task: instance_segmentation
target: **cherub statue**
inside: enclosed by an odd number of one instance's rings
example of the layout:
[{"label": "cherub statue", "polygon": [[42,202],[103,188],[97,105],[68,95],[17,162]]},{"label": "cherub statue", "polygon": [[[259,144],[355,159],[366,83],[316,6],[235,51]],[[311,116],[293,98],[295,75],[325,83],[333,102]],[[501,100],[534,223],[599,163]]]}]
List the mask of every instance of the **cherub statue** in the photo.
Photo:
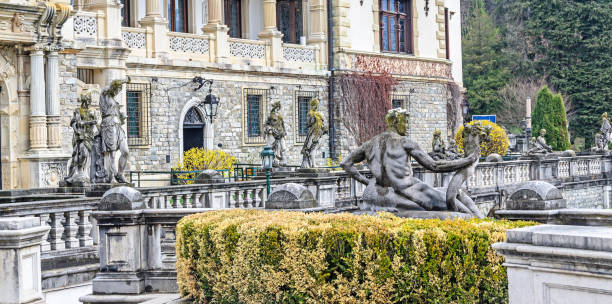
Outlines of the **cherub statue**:
[{"label": "cherub statue", "polygon": [[[114,99],[120,92],[123,84],[129,83],[130,79],[123,80],[114,80],[109,87],[103,90],[100,97],[100,108],[102,119],[101,128],[102,150],[104,157],[104,163],[106,175],[106,182],[109,183],[115,180],[120,183],[127,183],[123,173],[127,165],[129,153],[126,134],[122,127],[125,122],[125,115],[121,112],[119,103]],[[121,153],[118,170],[116,170],[114,158],[117,151]]]},{"label": "cherub statue", "polygon": [[454,139],[450,139],[449,144],[445,151],[446,156],[445,159],[447,159],[452,160],[461,158],[461,155]]},{"label": "cherub statue", "polygon": [[441,137],[441,131],[439,130],[435,130],[433,134],[432,145],[432,150],[433,151],[428,154],[435,160],[445,159],[446,158],[445,149],[445,144],[442,138]]},{"label": "cherub statue", "polygon": [[[458,211],[456,204],[456,200],[460,201],[473,212],[474,215],[480,218],[484,217],[471,198],[464,192],[461,189],[464,183],[475,173],[475,169],[479,162],[479,158],[469,166],[457,171],[453,176],[448,186],[446,194],[446,202],[448,210],[454,211]],[[481,149],[481,143],[489,140],[491,130],[490,126],[484,127],[481,123],[477,122],[472,125],[465,124],[462,133],[464,141],[464,157],[475,154],[480,155]]]},{"label": "cherub statue", "polygon": [[328,133],[328,131],[325,127],[323,121],[323,117],[322,113],[318,111],[319,101],[316,97],[310,101],[310,110],[308,114],[308,118],[307,125],[308,131],[301,153],[303,156],[303,160],[300,168],[310,168],[314,167],[313,154],[317,148],[320,138],[324,135]]},{"label": "cherub statue", "polygon": [[73,138],[72,142],[73,148],[73,152],[71,158],[68,177],[63,178],[65,182],[70,185],[78,182],[82,183],[87,182],[90,180],[86,173],[87,164],[90,157],[92,142],[95,131],[95,126],[97,122],[94,114],[90,111],[89,107],[91,103],[91,94],[89,93],[81,96],[81,106],[74,111],[70,124],[73,130]]},{"label": "cherub statue", "polygon": [[264,133],[266,137],[267,144],[273,148],[275,154],[274,167],[282,166],[286,165],[284,158],[284,153],[285,147],[284,138],[286,135],[286,131],[284,123],[283,116],[279,112],[281,108],[280,102],[276,102],[272,104],[272,108],[270,113],[264,126]]}]

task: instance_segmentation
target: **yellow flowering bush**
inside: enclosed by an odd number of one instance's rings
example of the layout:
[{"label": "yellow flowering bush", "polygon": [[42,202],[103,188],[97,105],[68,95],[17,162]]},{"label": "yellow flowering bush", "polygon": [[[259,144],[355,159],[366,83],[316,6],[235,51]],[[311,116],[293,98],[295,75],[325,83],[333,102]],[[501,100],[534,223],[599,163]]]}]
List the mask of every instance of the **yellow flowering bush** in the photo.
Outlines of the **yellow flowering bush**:
[{"label": "yellow flowering bush", "polygon": [[[196,171],[212,169],[213,170],[231,170],[236,162],[236,158],[221,150],[207,150],[203,148],[193,148],[183,153],[183,163],[180,162],[171,169],[174,171]],[[182,173],[180,174],[176,174],[176,178],[185,184],[189,184],[193,183],[193,179],[197,173]]]},{"label": "yellow flowering bush", "polygon": [[[493,153],[496,153],[502,156],[506,155],[509,145],[509,140],[505,130],[498,125],[492,122],[485,120],[476,120],[468,123],[470,126],[477,122],[482,124],[485,128],[487,127],[491,127],[490,140],[481,143],[481,156],[485,157]],[[462,125],[457,132],[455,136],[455,141],[458,147],[460,152],[463,153],[463,132],[464,126]]]},{"label": "yellow flowering bush", "polygon": [[492,243],[504,241],[506,229],[527,226],[535,223],[488,220],[428,220],[404,219],[385,213],[376,216],[345,214],[300,213],[296,212],[234,209],[214,211],[188,216],[178,222],[176,243],[178,284],[181,295],[193,299],[194,303],[240,303],[249,304],[274,303],[507,303],[507,276],[503,257],[490,248]]}]

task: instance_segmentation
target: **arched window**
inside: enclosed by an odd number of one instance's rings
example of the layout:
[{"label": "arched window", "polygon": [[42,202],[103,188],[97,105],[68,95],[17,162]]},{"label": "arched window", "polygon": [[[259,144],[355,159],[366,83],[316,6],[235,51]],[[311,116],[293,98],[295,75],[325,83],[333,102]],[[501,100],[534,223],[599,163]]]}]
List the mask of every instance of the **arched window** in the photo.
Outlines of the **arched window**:
[{"label": "arched window", "polygon": [[411,13],[410,0],[380,0],[380,36],[381,50],[385,52],[412,53],[412,36]]},{"label": "arched window", "polygon": [[300,37],[303,36],[303,23],[302,0],[277,0],[277,28],[284,34],[282,39],[284,43],[292,43],[296,44],[300,42]]},{"label": "arched window", "polygon": [[241,11],[241,0],[225,0],[225,23],[229,28],[229,36],[235,38],[242,38],[242,27],[241,18],[242,20]]}]

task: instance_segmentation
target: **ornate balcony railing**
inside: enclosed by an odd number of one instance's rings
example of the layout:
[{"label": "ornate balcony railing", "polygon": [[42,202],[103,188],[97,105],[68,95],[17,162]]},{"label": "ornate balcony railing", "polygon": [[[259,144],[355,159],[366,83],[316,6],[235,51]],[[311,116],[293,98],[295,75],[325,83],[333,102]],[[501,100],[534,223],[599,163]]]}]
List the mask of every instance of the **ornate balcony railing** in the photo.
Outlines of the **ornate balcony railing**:
[{"label": "ornate balcony railing", "polygon": [[209,36],[174,32],[169,32],[168,34],[170,51],[180,53],[199,54],[201,55],[210,53],[209,52],[210,45]]},{"label": "ornate balcony railing", "polygon": [[146,29],[137,28],[123,27],[122,30],[122,37],[125,47],[132,49],[146,49],[147,45],[146,44]]},{"label": "ornate balcony railing", "polygon": [[228,39],[229,47],[229,52],[231,57],[250,59],[258,59],[265,60],[266,56],[266,41],[252,40],[231,38]]},{"label": "ornate balcony railing", "polygon": [[308,46],[293,44],[283,44],[283,58],[288,62],[316,63],[316,47],[312,46]]}]

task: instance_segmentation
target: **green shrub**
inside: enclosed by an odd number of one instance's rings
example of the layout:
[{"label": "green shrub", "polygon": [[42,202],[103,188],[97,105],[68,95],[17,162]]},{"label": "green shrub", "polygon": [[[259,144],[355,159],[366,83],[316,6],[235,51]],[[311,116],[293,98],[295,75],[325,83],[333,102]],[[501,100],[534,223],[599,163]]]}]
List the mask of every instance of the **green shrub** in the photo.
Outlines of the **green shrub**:
[{"label": "green shrub", "polygon": [[532,127],[533,136],[539,136],[541,129],[546,129],[547,133],[545,137],[548,144],[556,151],[563,151],[569,149],[570,145],[567,124],[567,117],[565,107],[562,98],[560,94],[553,94],[548,87],[545,87],[538,92],[536,105],[532,113]]},{"label": "green shrub", "polygon": [[192,297],[195,303],[420,303],[507,303],[507,277],[502,257],[491,248],[492,243],[504,241],[506,229],[525,226],[533,223],[486,220],[425,220],[403,219],[387,214],[377,216],[288,212],[269,212],[261,210],[243,210],[237,209],[196,214],[183,218],[177,225],[177,267],[180,295]]}]

